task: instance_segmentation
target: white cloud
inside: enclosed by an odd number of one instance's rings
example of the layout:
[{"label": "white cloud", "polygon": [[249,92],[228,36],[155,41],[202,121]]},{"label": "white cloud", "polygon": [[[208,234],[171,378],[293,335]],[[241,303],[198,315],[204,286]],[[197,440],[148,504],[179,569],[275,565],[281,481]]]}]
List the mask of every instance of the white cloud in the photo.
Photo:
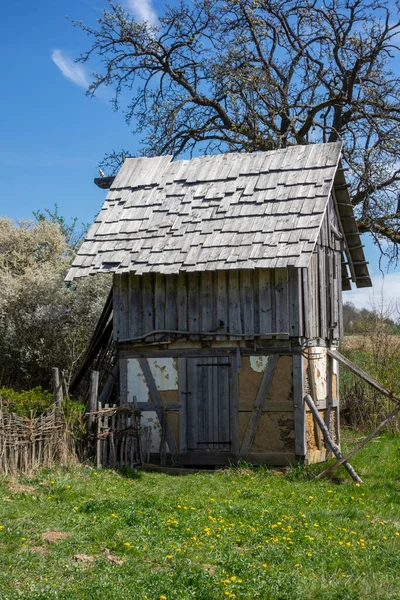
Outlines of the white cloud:
[{"label": "white cloud", "polygon": [[393,301],[400,300],[400,272],[383,275],[377,274],[372,277],[373,288],[366,288],[356,289],[343,293],[343,302],[352,302],[358,308],[366,308],[370,309],[375,306],[378,307],[388,307]]},{"label": "white cloud", "polygon": [[91,85],[85,69],[81,64],[75,63],[66,53],[59,49],[55,49],[52,53],[51,58],[52,60],[60,70],[63,76],[82,88],[87,89]]},{"label": "white cloud", "polygon": [[132,13],[135,18],[139,21],[148,21],[152,25],[157,25],[158,21],[157,15],[154,8],[151,0],[126,0],[125,4],[128,11]]}]

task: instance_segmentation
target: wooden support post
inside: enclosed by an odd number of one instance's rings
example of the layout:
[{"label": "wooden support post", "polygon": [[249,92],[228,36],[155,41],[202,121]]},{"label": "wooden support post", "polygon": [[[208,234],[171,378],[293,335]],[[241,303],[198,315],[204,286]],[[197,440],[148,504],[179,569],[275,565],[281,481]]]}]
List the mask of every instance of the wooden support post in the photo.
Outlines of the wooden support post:
[{"label": "wooden support post", "polygon": [[335,469],[341,465],[345,463],[368,443],[387,425],[395,418],[400,411],[400,404],[388,415],[388,417],[378,425],[374,431],[365,438],[352,450],[345,456],[343,456],[335,463],[326,469],[321,473],[317,477],[317,479],[324,477],[330,473]]},{"label": "wooden support post", "polygon": [[240,451],[240,456],[246,456],[250,451],[253,444],[258,425],[265,406],[267,396],[279,358],[278,355],[268,356],[268,362],[256,397],[252,413],[248,425],[242,444]]},{"label": "wooden support post", "polygon": [[89,407],[88,424],[88,431],[89,435],[94,434],[93,429],[95,418],[92,413],[96,412],[96,409],[98,405],[98,391],[99,371],[92,370],[90,374],[89,394],[88,409]]},{"label": "wooden support post", "polygon": [[[313,401],[310,395],[306,395],[304,399],[309,407],[319,426],[324,437],[325,442],[330,448],[338,460],[344,457],[343,456],[338,447],[331,438],[330,433],[327,428],[325,423],[321,417],[318,410]],[[343,462],[344,466],[351,476],[356,482],[361,484],[363,482],[354,469],[348,462]]]},{"label": "wooden support post", "polygon": [[100,437],[101,429],[101,416],[100,412],[102,408],[102,406],[100,402],[98,402],[97,409],[98,409],[97,428],[96,449],[96,467],[99,468],[101,467],[101,441]]},{"label": "wooden support post", "polygon": [[62,388],[62,384],[60,380],[59,370],[57,367],[53,367],[52,372],[53,370],[53,397],[56,409],[55,414],[56,418],[61,418],[61,411],[63,396]]}]

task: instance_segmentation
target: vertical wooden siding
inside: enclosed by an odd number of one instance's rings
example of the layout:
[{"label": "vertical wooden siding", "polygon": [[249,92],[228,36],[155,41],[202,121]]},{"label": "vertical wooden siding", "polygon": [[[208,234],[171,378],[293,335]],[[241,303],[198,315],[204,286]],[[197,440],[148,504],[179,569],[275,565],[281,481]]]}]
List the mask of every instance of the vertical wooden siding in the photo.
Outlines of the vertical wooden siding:
[{"label": "vertical wooden siding", "polygon": [[241,339],[238,335],[255,336],[286,334],[293,336],[304,336],[303,327],[302,300],[300,296],[302,290],[299,279],[299,271],[295,269],[263,270],[222,271],[195,273],[182,273],[175,275],[148,274],[141,276],[132,274],[116,275],[114,279],[114,334],[116,339],[126,339],[137,338],[155,330],[186,331],[193,333],[200,332],[213,332],[219,340],[232,339]]},{"label": "vertical wooden siding", "polygon": [[339,227],[332,200],[330,200],[325,217],[322,224],[318,240],[310,261],[309,269],[302,269],[301,281],[304,306],[303,313],[305,336],[310,339],[319,338],[329,340],[338,340],[342,334],[342,307],[341,247],[342,243],[340,238]]}]

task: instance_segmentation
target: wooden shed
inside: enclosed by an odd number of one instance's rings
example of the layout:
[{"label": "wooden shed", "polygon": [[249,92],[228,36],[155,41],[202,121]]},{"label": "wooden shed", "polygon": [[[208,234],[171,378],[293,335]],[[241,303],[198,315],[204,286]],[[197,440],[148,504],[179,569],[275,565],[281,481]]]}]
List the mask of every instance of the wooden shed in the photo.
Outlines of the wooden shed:
[{"label": "wooden shed", "polygon": [[310,463],[326,459],[325,444],[303,399],[307,392],[312,396],[335,441],[340,444],[338,374],[336,364],[326,351],[337,346],[342,334],[342,289],[350,289],[351,281],[359,288],[371,283],[341,163],[341,143],[319,145],[296,146],[269,152],[235,153],[174,161],[171,156],[126,159],[110,188],[104,204],[81,247],[67,279],[107,272],[113,272],[114,337],[119,349],[120,403],[134,403],[142,413],[142,423],[152,426],[151,457],[157,461],[163,431],[168,461],[180,465],[221,465],[241,458],[257,463],[284,465],[301,458]]}]

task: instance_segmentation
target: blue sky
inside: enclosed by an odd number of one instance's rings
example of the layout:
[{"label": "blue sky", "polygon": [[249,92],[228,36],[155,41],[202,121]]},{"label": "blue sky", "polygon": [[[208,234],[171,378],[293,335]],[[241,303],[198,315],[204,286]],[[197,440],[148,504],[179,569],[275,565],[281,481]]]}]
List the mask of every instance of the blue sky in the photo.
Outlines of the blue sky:
[{"label": "blue sky", "polygon": [[[124,120],[123,114],[113,112],[106,92],[93,100],[85,96],[85,88],[90,79],[91,67],[74,64],[73,59],[90,46],[90,41],[80,29],[72,27],[66,16],[93,25],[105,6],[105,0],[39,0],[14,0],[5,4],[2,11],[2,51],[0,55],[0,71],[2,75],[2,93],[0,97],[0,178],[2,193],[0,204],[0,215],[17,220],[31,217],[33,210],[52,208],[57,202],[60,214],[66,217],[77,217],[84,222],[91,222],[101,206],[105,194],[93,184],[93,178],[98,175],[98,164],[106,152],[127,148],[134,154],[138,146]],[[380,301],[382,282],[378,267],[379,253],[365,235],[367,257],[374,282],[374,291],[362,290],[346,293],[343,299],[352,301],[359,307]],[[138,18],[155,19],[164,4],[157,0],[126,0],[125,5]],[[386,275],[383,290],[386,298],[400,298],[400,267]]]}]

